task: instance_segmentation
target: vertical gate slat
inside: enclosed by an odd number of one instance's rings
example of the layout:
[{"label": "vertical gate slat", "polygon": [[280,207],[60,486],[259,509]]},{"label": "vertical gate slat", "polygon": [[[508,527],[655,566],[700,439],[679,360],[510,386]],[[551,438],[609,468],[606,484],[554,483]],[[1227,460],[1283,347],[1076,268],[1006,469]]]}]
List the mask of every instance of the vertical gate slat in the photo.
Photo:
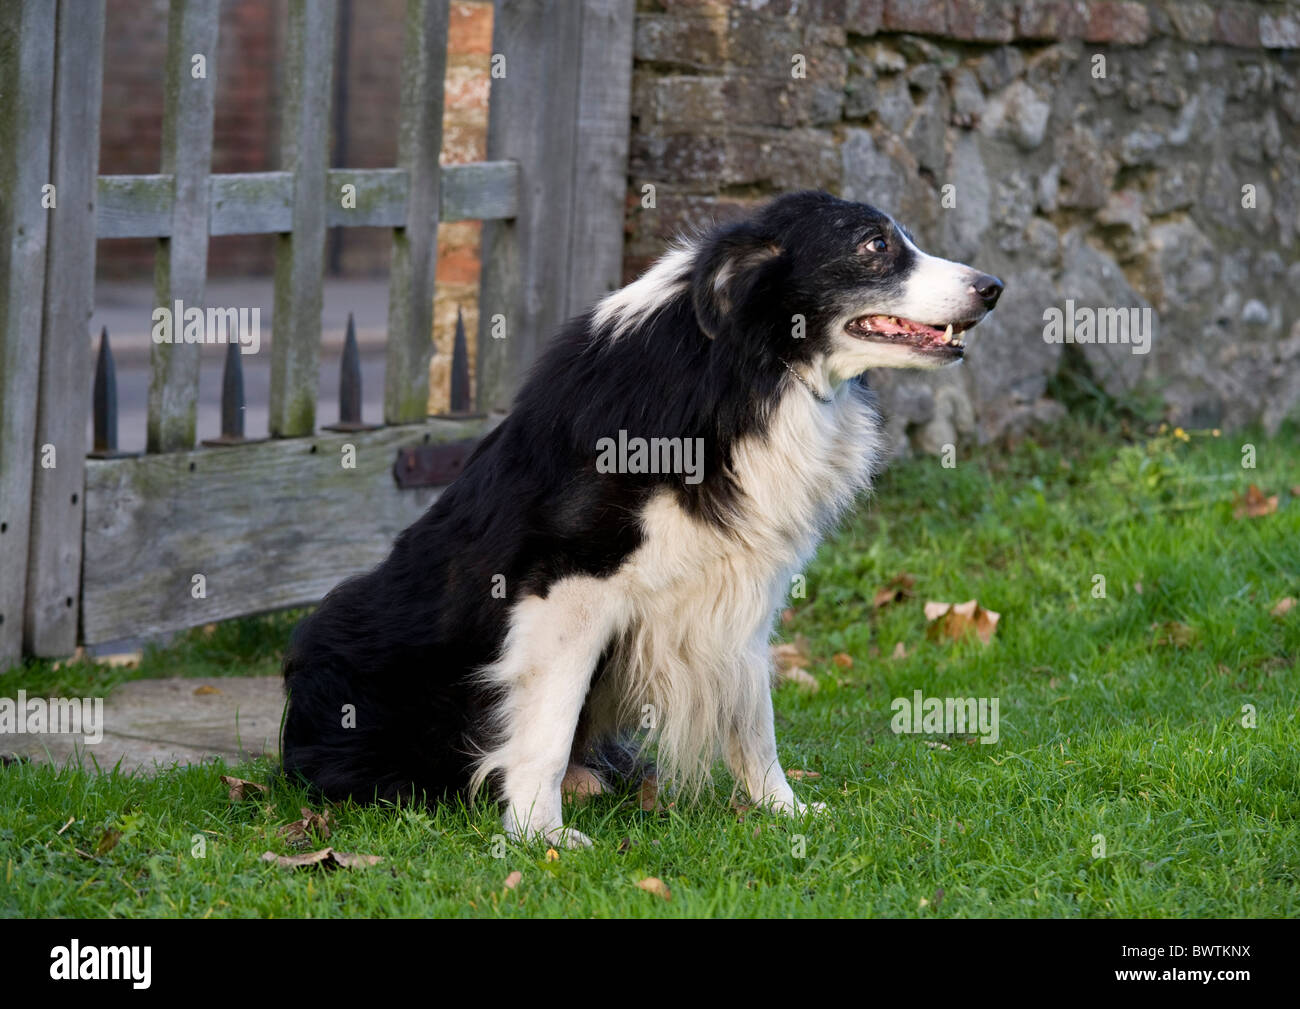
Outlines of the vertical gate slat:
[{"label": "vertical gate slat", "polygon": [[50,175],[57,192],[57,204],[50,217],[46,273],[53,281],[46,285],[35,444],[54,446],[56,466],[34,469],[25,637],[27,651],[39,656],[69,655],[77,645],[84,496],[85,425],[89,407],[92,349],[87,326],[94,300],[95,224],[105,0],[59,0],[57,12],[54,111]]},{"label": "vertical gate slat", "polygon": [[42,187],[49,181],[51,113],[53,99],[55,7],[46,0],[11,0],[0,5],[0,115],[0,281],[0,670],[19,657],[22,649],[33,466],[35,462],[35,427],[48,215],[42,204]]},{"label": "vertical gate slat", "polygon": [[269,425],[272,437],[308,436],[314,431],[318,378],[322,304],[332,75],[337,7],[336,0],[290,0],[285,79],[285,109],[281,155],[281,169],[293,173],[292,231],[277,236],[275,250],[275,285]]},{"label": "vertical gate slat", "polygon": [[[498,0],[495,11],[494,52],[505,56],[505,77],[493,78],[489,105],[488,160],[516,160],[520,166],[519,214],[514,220],[483,222],[478,381],[478,410],[507,411],[523,372],[554,329],[619,283],[621,263],[634,4],[633,0]],[[504,319],[504,338],[494,338],[498,315]]]},{"label": "vertical gate slat", "polygon": [[581,69],[577,98],[575,147],[571,171],[577,193],[573,206],[576,216],[570,231],[566,318],[578,313],[605,294],[621,286],[625,204],[628,187],[628,163],[635,10],[632,3],[621,0],[584,0],[578,64]]},{"label": "vertical gate slat", "polygon": [[[161,172],[175,175],[170,238],[160,239],[155,272],[156,304],[171,309],[179,299],[186,309],[204,307],[209,229],[209,190],[220,0],[170,0],[165,79]],[[195,445],[199,372],[199,344],[151,344],[151,378],[148,401],[147,451],[165,452],[189,449]],[[204,56],[206,76],[194,77],[197,55]],[[173,319],[174,338],[180,337],[184,319]]]},{"label": "vertical gate slat", "polygon": [[447,0],[408,0],[406,15],[406,44],[403,56],[399,166],[408,170],[409,192],[405,226],[394,230],[391,264],[385,386],[385,420],[389,425],[419,421],[428,415],[429,364],[432,353],[432,325],[439,209],[440,155],[449,6]]}]

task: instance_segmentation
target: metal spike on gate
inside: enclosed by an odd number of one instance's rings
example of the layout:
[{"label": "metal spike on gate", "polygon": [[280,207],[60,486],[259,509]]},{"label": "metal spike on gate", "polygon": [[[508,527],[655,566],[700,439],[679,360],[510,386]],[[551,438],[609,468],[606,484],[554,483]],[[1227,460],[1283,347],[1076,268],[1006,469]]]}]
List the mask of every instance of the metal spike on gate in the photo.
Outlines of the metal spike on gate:
[{"label": "metal spike on gate", "polygon": [[373,430],[378,426],[362,422],[362,382],[360,360],[353,313],[349,313],[340,366],[339,397],[339,420],[337,424],[325,426],[324,430],[347,432]]},{"label": "metal spike on gate", "polygon": [[453,414],[469,412],[471,407],[470,400],[469,370],[467,343],[461,308],[458,306],[453,348],[450,393],[450,410]]},{"label": "metal spike on gate", "polygon": [[249,439],[245,437],[245,396],[242,369],[242,357],[241,346],[237,340],[228,344],[223,370],[221,409],[221,435],[214,439],[204,439],[202,445],[210,447],[224,447],[244,444],[262,439]]},{"label": "metal spike on gate", "polygon": [[97,357],[92,400],[93,434],[92,451],[87,454],[92,458],[114,458],[131,454],[118,452],[118,406],[115,367],[106,326],[101,329],[101,339]]},{"label": "metal spike on gate", "polygon": [[456,326],[453,343],[448,411],[436,416],[452,419],[469,419],[478,418],[485,415],[473,411],[469,368],[468,347],[462,312],[458,305]]}]

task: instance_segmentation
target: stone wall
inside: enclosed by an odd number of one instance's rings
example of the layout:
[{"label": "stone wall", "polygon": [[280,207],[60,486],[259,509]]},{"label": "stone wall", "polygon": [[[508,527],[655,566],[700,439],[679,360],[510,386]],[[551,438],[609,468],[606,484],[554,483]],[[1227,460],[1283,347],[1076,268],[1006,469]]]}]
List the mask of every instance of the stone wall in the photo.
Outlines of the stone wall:
[{"label": "stone wall", "polygon": [[[979,328],[964,366],[936,373],[898,372],[874,374],[899,451],[934,451],[965,439],[988,440],[1064,412],[1047,394],[1049,382],[1063,367],[1084,374],[1118,399],[1156,391],[1171,422],[1194,427],[1277,426],[1300,401],[1300,4],[918,0],[640,0],[636,35],[626,274],[633,277],[682,229],[726,219],[779,192],[812,186],[880,206],[900,218],[930,252],[972,263],[1008,282],[998,310]],[[1151,309],[1155,335],[1146,355],[1130,345],[1048,343],[1044,312],[1075,307]],[[645,207],[646,185],[654,186],[654,208]]]}]

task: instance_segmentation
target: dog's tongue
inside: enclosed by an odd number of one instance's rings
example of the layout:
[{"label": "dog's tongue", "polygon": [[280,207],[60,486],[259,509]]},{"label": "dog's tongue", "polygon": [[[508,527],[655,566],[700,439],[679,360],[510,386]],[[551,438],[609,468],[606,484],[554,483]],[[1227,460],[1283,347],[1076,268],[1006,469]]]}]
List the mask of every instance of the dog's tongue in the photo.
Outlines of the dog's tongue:
[{"label": "dog's tongue", "polygon": [[887,335],[914,335],[921,334],[933,336],[939,336],[943,331],[939,329],[905,319],[889,316],[872,316],[867,320],[872,329]]}]

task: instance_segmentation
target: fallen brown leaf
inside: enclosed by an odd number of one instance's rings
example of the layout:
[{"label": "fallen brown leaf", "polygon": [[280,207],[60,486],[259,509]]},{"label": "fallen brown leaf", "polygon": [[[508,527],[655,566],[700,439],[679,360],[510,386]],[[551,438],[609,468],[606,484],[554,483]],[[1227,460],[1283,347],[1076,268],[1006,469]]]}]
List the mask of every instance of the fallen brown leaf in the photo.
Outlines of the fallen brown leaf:
[{"label": "fallen brown leaf", "polygon": [[798,634],[792,642],[783,642],[772,645],[772,655],[777,668],[782,671],[791,668],[806,668],[811,662],[811,653],[809,641],[804,635]]},{"label": "fallen brown leaf", "polygon": [[662,809],[658,796],[658,789],[657,776],[653,774],[648,774],[642,779],[639,789],[639,805],[641,810],[649,812]]},{"label": "fallen brown leaf", "polygon": [[328,847],[317,851],[295,855],[283,856],[270,851],[265,852],[261,857],[263,861],[271,862],[282,868],[299,868],[319,865],[324,868],[362,868],[375,865],[384,860],[381,856],[340,852]]},{"label": "fallen brown leaf", "polygon": [[1171,621],[1160,624],[1153,624],[1152,629],[1156,631],[1154,644],[1183,648],[1188,646],[1194,642],[1196,637],[1195,629],[1183,623],[1175,621]]},{"label": "fallen brown leaf", "polygon": [[1292,597],[1283,597],[1278,602],[1270,611],[1270,614],[1275,617],[1282,617],[1288,612],[1296,606],[1296,600]]},{"label": "fallen brown leaf", "polygon": [[893,577],[882,587],[875,592],[873,599],[873,606],[878,609],[896,602],[912,597],[912,589],[915,585],[915,577],[906,572],[902,572]]},{"label": "fallen brown leaf", "polygon": [[780,681],[792,683],[811,693],[819,692],[820,685],[815,677],[805,669],[797,667],[792,667],[780,674]]},{"label": "fallen brown leaf", "polygon": [[222,691],[218,688],[206,684],[198,687],[193,691],[194,695],[198,696],[222,694]]},{"label": "fallen brown leaf", "polygon": [[638,887],[667,901],[671,899],[671,891],[663,881],[656,877],[648,877],[637,882]]},{"label": "fallen brown leaf", "polygon": [[106,854],[116,847],[122,837],[122,832],[111,828],[107,828],[102,833],[96,845],[95,852],[95,856],[101,856]]},{"label": "fallen brown leaf", "polygon": [[821,772],[799,769],[789,769],[786,771],[787,777],[797,780],[810,780],[822,777]]},{"label": "fallen brown leaf", "polygon": [[944,638],[957,640],[972,632],[986,645],[990,643],[1000,620],[1000,614],[980,606],[975,599],[961,604],[934,602],[925,602],[924,611],[928,624],[926,636],[933,640]]},{"label": "fallen brown leaf", "polygon": [[904,642],[900,641],[895,644],[892,654],[892,659],[903,659],[907,657],[907,650]]},{"label": "fallen brown leaf", "polygon": [[57,671],[65,667],[80,663],[85,661],[86,657],[85,649],[81,646],[77,646],[71,656],[66,659],[57,661],[52,664],[52,670]]},{"label": "fallen brown leaf", "polygon": [[515,870],[510,873],[506,878],[503,885],[506,890],[512,890],[521,882],[523,877],[521,871]]},{"label": "fallen brown leaf", "polygon": [[1291,495],[1296,497],[1300,497],[1300,484],[1289,487],[1289,490]]},{"label": "fallen brown leaf", "polygon": [[100,655],[95,658],[96,664],[105,665],[111,667],[131,667],[137,665],[143,656],[141,651],[137,650],[129,652]]},{"label": "fallen brown leaf", "polygon": [[1251,483],[1244,495],[1234,495],[1234,519],[1241,519],[1245,517],[1258,518],[1277,512],[1279,499],[1278,495],[1267,495],[1256,485]]},{"label": "fallen brown leaf", "polygon": [[316,813],[305,807],[301,808],[302,819],[290,823],[278,828],[278,833],[288,841],[292,843],[299,843],[307,841],[309,832],[316,832],[324,839],[329,839],[331,835],[329,824],[333,814],[328,810],[321,814]]},{"label": "fallen brown leaf", "polygon": [[832,659],[833,664],[838,667],[844,669],[852,668],[854,661],[851,655],[841,652],[834,655]]},{"label": "fallen brown leaf", "polygon": [[258,793],[265,794],[269,791],[268,786],[255,782],[226,775],[222,775],[219,780],[229,787],[229,800],[234,801],[239,801],[252,796],[252,789]]},{"label": "fallen brown leaf", "polygon": [[805,635],[798,634],[792,642],[777,643],[772,646],[771,652],[779,680],[783,682],[791,682],[811,692],[816,692],[819,688],[816,679],[806,672],[806,667],[812,663],[810,643]]}]

